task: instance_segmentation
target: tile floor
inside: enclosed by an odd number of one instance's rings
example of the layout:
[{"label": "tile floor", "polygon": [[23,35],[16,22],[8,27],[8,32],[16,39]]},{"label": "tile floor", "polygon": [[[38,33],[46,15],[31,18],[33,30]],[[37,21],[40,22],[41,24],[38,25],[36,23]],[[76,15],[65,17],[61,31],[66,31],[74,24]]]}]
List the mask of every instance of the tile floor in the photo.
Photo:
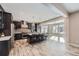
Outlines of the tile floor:
[{"label": "tile floor", "polygon": [[25,39],[21,39],[23,40],[19,40],[15,41],[14,46],[14,48],[12,48],[9,54],[11,56],[73,56],[71,54],[67,53],[65,49],[65,45],[62,43],[56,42],[52,40],[48,40],[40,42],[41,43],[32,44],[32,45],[27,43],[27,40]]}]

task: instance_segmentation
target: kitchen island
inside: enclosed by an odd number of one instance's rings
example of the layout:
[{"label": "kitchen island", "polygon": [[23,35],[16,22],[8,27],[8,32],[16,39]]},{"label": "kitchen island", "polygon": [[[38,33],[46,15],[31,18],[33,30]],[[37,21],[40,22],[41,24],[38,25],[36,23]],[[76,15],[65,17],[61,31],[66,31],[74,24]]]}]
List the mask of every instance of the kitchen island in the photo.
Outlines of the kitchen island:
[{"label": "kitchen island", "polygon": [[15,35],[15,40],[18,40],[27,39],[28,43],[31,43],[29,44],[34,43],[35,43],[43,41],[47,39],[47,35],[43,34],[44,33],[32,32],[23,33],[21,32],[16,32]]},{"label": "kitchen island", "polygon": [[43,41],[47,39],[47,35],[39,33],[28,33],[28,40],[27,40],[30,44],[33,43],[37,43]]}]

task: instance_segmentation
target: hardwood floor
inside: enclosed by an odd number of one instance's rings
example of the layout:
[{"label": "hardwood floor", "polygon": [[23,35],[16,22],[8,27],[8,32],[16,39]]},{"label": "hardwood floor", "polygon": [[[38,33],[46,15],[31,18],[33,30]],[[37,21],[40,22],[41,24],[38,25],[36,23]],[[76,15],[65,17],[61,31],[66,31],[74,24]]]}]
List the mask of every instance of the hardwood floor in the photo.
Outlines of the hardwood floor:
[{"label": "hardwood floor", "polygon": [[21,39],[23,40],[19,40],[15,41],[14,46],[14,48],[12,48],[9,54],[11,56],[47,56],[48,54],[48,49],[45,41],[44,41],[39,44],[40,43],[34,44],[32,45],[27,43],[27,39]]}]

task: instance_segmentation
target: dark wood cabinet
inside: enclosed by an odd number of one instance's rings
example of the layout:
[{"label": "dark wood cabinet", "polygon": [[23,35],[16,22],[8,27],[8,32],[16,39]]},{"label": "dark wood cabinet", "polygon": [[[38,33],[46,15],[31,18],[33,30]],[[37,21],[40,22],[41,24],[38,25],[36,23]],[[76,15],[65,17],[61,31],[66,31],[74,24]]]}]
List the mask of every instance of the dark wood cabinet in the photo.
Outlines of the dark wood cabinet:
[{"label": "dark wood cabinet", "polygon": [[15,34],[15,40],[19,40],[22,39],[22,33],[17,33],[19,34]]},{"label": "dark wood cabinet", "polygon": [[12,41],[8,40],[4,40],[6,41],[0,41],[0,56],[8,56],[9,54],[10,48],[11,50],[10,45],[11,45],[10,42]]},{"label": "dark wood cabinet", "polygon": [[3,17],[3,12],[0,12],[0,29],[3,29],[4,28]]},{"label": "dark wood cabinet", "polygon": [[3,17],[3,12],[4,10],[0,4],[0,32],[2,32],[3,27],[4,29]]},{"label": "dark wood cabinet", "polygon": [[43,34],[32,34],[31,36],[30,34],[28,38],[30,39],[27,40],[30,44],[35,43],[37,43],[43,41],[47,39],[47,36]]},{"label": "dark wood cabinet", "polygon": [[5,12],[1,5],[0,6],[0,33],[2,33],[2,32],[7,36],[11,35],[11,13]]},{"label": "dark wood cabinet", "polygon": [[11,34],[11,13],[5,13],[4,11],[3,16],[4,29],[3,30],[5,31],[3,31],[6,36],[12,35]]},{"label": "dark wood cabinet", "polygon": [[20,29],[21,27],[21,22],[19,21],[13,21],[15,28],[16,29]]},{"label": "dark wood cabinet", "polygon": [[3,12],[3,17],[2,16],[1,12],[2,13],[1,11],[0,14],[0,18],[1,16],[0,21],[0,32],[2,32],[7,36],[11,35],[11,13]]},{"label": "dark wood cabinet", "polygon": [[28,27],[28,29],[30,29],[31,31],[32,27],[32,23],[27,23]]}]

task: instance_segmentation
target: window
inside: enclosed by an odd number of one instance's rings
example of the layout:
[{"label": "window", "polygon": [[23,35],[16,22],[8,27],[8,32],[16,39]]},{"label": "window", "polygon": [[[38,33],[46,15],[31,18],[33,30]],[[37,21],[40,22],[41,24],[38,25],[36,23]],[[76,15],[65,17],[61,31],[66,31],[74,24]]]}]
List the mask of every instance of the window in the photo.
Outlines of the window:
[{"label": "window", "polygon": [[41,33],[48,33],[48,26],[47,25],[43,25],[42,27],[41,25]]},{"label": "window", "polygon": [[55,33],[58,33],[58,26],[59,25],[55,24],[53,26],[53,31],[51,32]]},{"label": "window", "polygon": [[52,33],[53,35],[49,38],[52,40],[57,41],[62,43],[66,42],[64,40],[63,34],[64,36],[64,22],[60,22],[62,23],[58,23],[52,24]]},{"label": "window", "polygon": [[56,27],[54,25],[53,27],[53,33],[57,32],[56,31]]},{"label": "window", "polygon": [[59,32],[60,34],[64,34],[64,24],[59,24]]},{"label": "window", "polygon": [[54,33],[63,33],[64,31],[64,24],[63,23],[59,23],[57,24],[53,24],[52,27],[53,28],[52,31]]},{"label": "window", "polygon": [[58,25],[55,26],[56,30],[55,28],[57,34],[58,32]]}]

